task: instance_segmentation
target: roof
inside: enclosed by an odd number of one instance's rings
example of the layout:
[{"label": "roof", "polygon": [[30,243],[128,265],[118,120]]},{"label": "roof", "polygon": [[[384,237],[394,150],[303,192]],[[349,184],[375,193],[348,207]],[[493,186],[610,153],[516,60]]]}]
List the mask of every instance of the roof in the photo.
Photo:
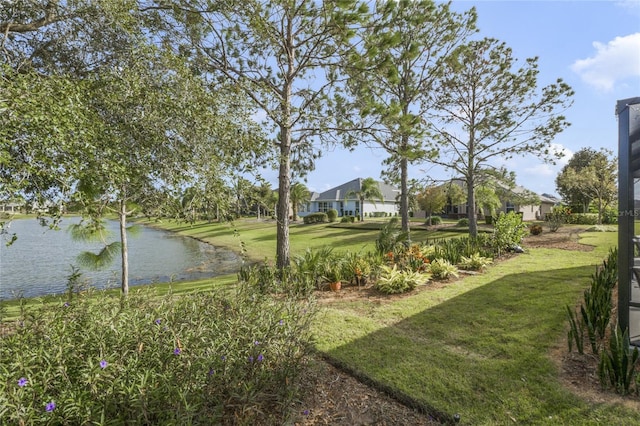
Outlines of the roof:
[{"label": "roof", "polygon": [[[347,199],[356,200],[357,197],[354,193],[347,197],[350,192],[359,192],[362,184],[363,178],[358,178],[323,192],[318,195],[317,198],[312,198],[313,201],[341,201]],[[396,198],[399,193],[398,189],[392,186],[379,181],[376,181],[383,196],[384,202],[395,202]]]}]

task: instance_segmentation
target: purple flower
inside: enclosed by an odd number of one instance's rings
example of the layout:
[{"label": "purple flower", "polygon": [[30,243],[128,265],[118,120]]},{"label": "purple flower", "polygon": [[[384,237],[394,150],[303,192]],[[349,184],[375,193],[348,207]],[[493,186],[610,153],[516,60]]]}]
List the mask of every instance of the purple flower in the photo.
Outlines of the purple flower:
[{"label": "purple flower", "polygon": [[105,369],[107,367],[108,363],[105,359],[101,360],[99,364],[102,369]]},{"label": "purple flower", "polygon": [[50,401],[52,402],[47,403],[45,409],[48,412],[53,412],[56,407],[56,405],[54,401]]},{"label": "purple flower", "polygon": [[253,356],[249,356],[248,359],[249,362],[252,363],[254,362],[254,358]]},{"label": "purple flower", "polygon": [[226,361],[226,356],[222,355],[221,358],[222,361]]},{"label": "purple flower", "polygon": [[257,356],[257,361],[260,362],[262,362],[264,360],[264,356],[261,354],[259,354],[258,358]]},{"label": "purple flower", "polygon": [[65,302],[63,306],[65,307],[69,307],[71,305],[67,302]]},{"label": "purple flower", "polygon": [[278,324],[281,326],[284,325],[284,321],[285,320],[281,319]]},{"label": "purple flower", "polygon": [[260,345],[260,342],[256,340],[255,342],[254,340],[254,345],[257,345],[255,346]]},{"label": "purple flower", "polygon": [[180,348],[175,348],[173,352],[175,356],[176,355],[180,355],[182,351]]},{"label": "purple flower", "polygon": [[215,374],[215,370],[214,369],[210,369],[208,373],[209,377],[210,376],[214,374]]},{"label": "purple flower", "polygon": [[25,378],[23,377],[18,380],[18,385],[19,387],[23,387],[27,385],[28,384],[28,380]]},{"label": "purple flower", "polygon": [[154,321],[154,322],[156,325],[160,325],[161,323],[161,319],[159,318]]},{"label": "purple flower", "polygon": [[304,417],[305,416],[308,416],[310,413],[311,412],[307,409],[306,408],[303,412]]}]

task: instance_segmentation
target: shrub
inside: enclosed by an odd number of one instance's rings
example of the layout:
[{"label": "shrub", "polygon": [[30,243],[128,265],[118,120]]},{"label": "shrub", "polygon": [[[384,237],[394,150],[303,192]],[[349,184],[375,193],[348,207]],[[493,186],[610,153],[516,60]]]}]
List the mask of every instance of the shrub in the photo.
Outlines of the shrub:
[{"label": "shrub", "polygon": [[469,219],[467,218],[463,218],[459,219],[456,226],[461,227],[468,227],[469,225]]},{"label": "shrub", "polygon": [[625,395],[629,393],[636,373],[635,368],[638,362],[639,354],[638,348],[634,347],[632,352],[630,349],[630,342],[628,328],[623,333],[619,326],[612,327],[608,350],[602,352],[598,368],[598,373],[601,385],[606,388],[608,384],[615,389],[617,393]]},{"label": "shrub", "polygon": [[447,279],[451,277],[451,276],[458,277],[458,271],[457,267],[445,259],[438,258],[431,262],[429,266],[429,271],[431,275],[435,278],[442,279]]},{"label": "shrub", "polygon": [[485,269],[488,265],[492,263],[492,259],[490,258],[481,256],[479,253],[475,253],[468,257],[466,256],[461,256],[460,267],[461,269],[470,270],[481,270]]},{"label": "shrub", "polygon": [[[442,220],[440,216],[431,216],[431,220],[430,225],[438,225],[442,223]],[[426,219],[425,224],[429,225],[429,218]]]},{"label": "shrub", "polygon": [[338,214],[337,210],[335,209],[329,209],[326,214],[329,222],[334,222],[337,220]]},{"label": "shrub", "polygon": [[313,213],[308,215],[303,218],[303,222],[306,224],[321,223],[325,223],[329,221],[328,216],[326,213],[319,212],[317,213]]},{"label": "shrub", "polygon": [[526,233],[526,227],[522,222],[522,216],[513,212],[499,214],[494,223],[494,232],[492,236],[492,246],[495,252],[499,255],[504,251],[511,249],[519,244]]},{"label": "shrub", "polygon": [[397,218],[391,218],[381,229],[375,243],[376,251],[379,255],[385,255],[389,253],[394,253],[397,248],[405,241],[407,240],[408,236],[406,232],[402,232],[399,230]]},{"label": "shrub", "polygon": [[596,225],[598,221],[598,217],[597,213],[576,213],[567,216],[567,221],[565,222],[571,224],[586,225]]},{"label": "shrub", "polygon": [[419,283],[425,283],[430,279],[430,275],[417,272],[405,271],[399,270],[395,264],[392,267],[381,265],[380,275],[375,284],[376,289],[386,294],[393,294],[404,293],[413,290]]},{"label": "shrub", "polygon": [[565,206],[555,206],[551,212],[546,215],[545,220],[551,232],[555,232],[566,223],[569,223],[571,215],[571,212],[569,208]]},{"label": "shrub", "polygon": [[354,223],[356,219],[356,217],[354,216],[343,216],[341,219],[341,223]]},{"label": "shrub", "polygon": [[543,231],[543,229],[541,225],[537,224],[533,224],[529,226],[529,231],[531,235],[540,235]]},{"label": "shrub", "polygon": [[[65,304],[52,304],[21,312],[18,329],[2,338],[0,358],[0,417],[5,424],[103,424],[106,418],[110,424],[266,424],[265,413],[273,414],[272,406],[286,406],[292,402],[295,380],[301,370],[310,340],[309,325],[313,306],[285,297],[274,298],[257,293],[244,284],[231,294],[200,292],[181,296],[167,295],[161,298],[149,290],[132,291],[126,299],[103,292],[92,297],[80,296]],[[286,423],[284,416],[278,423]]]}]

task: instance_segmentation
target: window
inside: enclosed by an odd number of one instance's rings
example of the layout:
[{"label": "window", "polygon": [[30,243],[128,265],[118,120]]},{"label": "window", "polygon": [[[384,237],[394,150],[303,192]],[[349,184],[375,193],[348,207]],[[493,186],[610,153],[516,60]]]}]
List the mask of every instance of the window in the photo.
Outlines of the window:
[{"label": "window", "polygon": [[318,211],[321,212],[325,213],[329,210],[333,208],[333,206],[332,202],[319,202],[318,205]]},{"label": "window", "polygon": [[515,205],[512,203],[508,201],[506,203],[506,209],[505,209],[507,213],[516,211],[515,210]]}]

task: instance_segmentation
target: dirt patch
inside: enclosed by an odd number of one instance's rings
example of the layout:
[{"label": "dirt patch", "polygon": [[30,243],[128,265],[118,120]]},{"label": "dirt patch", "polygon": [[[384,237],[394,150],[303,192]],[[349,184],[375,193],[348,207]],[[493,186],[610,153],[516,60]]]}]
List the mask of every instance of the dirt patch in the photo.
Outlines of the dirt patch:
[{"label": "dirt patch", "polygon": [[551,232],[546,229],[539,235],[529,235],[525,237],[522,245],[526,248],[553,248],[576,251],[592,251],[594,246],[591,246],[579,243],[580,233],[584,232],[584,229],[576,227],[560,227],[556,232]]}]

